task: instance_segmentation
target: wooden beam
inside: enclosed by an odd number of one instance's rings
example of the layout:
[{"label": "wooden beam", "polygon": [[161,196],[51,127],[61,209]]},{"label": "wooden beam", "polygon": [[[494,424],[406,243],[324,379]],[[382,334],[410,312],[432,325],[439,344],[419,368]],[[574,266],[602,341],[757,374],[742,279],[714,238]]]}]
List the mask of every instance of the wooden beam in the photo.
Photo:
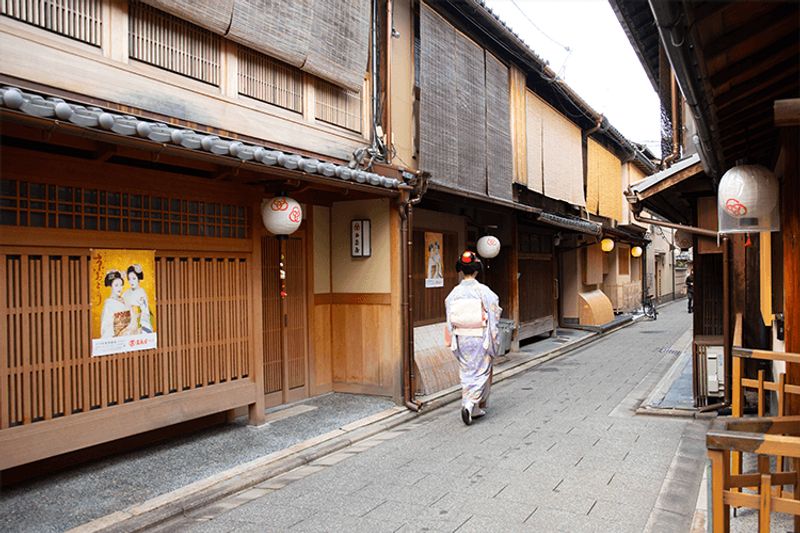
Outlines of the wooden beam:
[{"label": "wooden beam", "polygon": [[737,77],[745,76],[749,79],[760,75],[760,73],[777,63],[796,56],[796,45],[800,37],[794,29],[785,35],[777,34],[757,52],[746,56],[741,60],[728,64],[710,76],[710,82],[712,86],[717,87]]},{"label": "wooden beam", "polygon": [[774,119],[776,127],[795,126],[800,126],[800,98],[794,98],[790,99],[776,100],[774,103]]},{"label": "wooden beam", "polygon": [[753,95],[763,90],[777,90],[785,83],[787,90],[796,85],[798,73],[798,66],[795,56],[787,60],[780,63],[764,72],[759,76],[738,84],[732,85],[730,89],[721,93],[715,100],[718,110],[731,106],[744,99],[752,98]]},{"label": "wooden beam", "polygon": [[702,164],[699,162],[688,167],[661,181],[657,184],[643,191],[639,196],[640,200],[643,200],[675,185],[698,174],[703,171]]},{"label": "wooden beam", "polygon": [[735,46],[739,46],[744,43],[768,38],[768,35],[776,31],[774,27],[788,20],[792,21],[796,19],[796,5],[792,2],[784,4],[776,3],[773,11],[763,15],[756,21],[748,19],[740,26],[724,32],[716,37],[704,48],[703,53],[707,63]]}]

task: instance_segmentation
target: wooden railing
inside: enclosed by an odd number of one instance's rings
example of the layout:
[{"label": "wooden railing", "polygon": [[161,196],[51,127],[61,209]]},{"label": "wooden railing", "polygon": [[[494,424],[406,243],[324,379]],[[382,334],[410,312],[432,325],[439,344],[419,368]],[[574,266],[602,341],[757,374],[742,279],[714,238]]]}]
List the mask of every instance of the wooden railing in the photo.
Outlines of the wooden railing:
[{"label": "wooden railing", "polygon": [[[744,389],[757,389],[757,416],[762,417],[766,415],[766,391],[776,392],[777,400],[776,416],[784,417],[787,393],[800,395],[800,385],[787,384],[785,373],[779,373],[777,381],[769,381],[765,379],[765,370],[758,370],[757,379],[743,377],[745,359],[752,359],[770,361],[783,361],[787,363],[800,363],[800,354],[747,349],[735,346],[732,350],[733,359],[732,398],[732,417],[742,417],[744,413]],[[733,474],[739,474],[742,470],[742,454],[735,450],[731,456]],[[766,463],[769,459],[759,455],[759,471],[767,470]],[[778,471],[783,469],[783,458],[777,457]]]},{"label": "wooden railing", "polygon": [[[770,512],[794,514],[794,531],[800,531],[800,455],[800,416],[772,417],[763,417],[738,420],[731,418],[717,420],[707,435],[707,447],[712,470],[711,481],[712,490],[711,509],[712,531],[716,533],[727,533],[730,529],[730,506],[758,509],[759,517],[759,533],[770,532]],[[754,453],[767,458],[771,456],[790,458],[792,466],[789,471],[770,472],[768,461],[766,470],[761,470],[761,462],[757,473],[735,474],[731,472],[731,454],[735,452]],[[757,493],[741,493],[742,488],[753,488]],[[784,485],[793,485],[793,491],[782,491]]]},{"label": "wooden railing", "polygon": [[[800,531],[800,421],[800,416],[784,416],[787,394],[800,394],[800,385],[787,384],[785,373],[779,373],[775,381],[765,380],[765,370],[758,370],[757,379],[744,378],[745,359],[800,363],[800,354],[747,349],[735,346],[732,350],[732,417],[719,420],[707,434],[707,447],[712,466],[712,490],[711,517],[714,533],[728,532],[730,528],[730,506],[757,509],[759,513],[759,532],[770,531],[770,512],[794,514],[794,531]],[[757,390],[757,418],[744,418],[744,389]],[[757,473],[742,473],[742,453],[757,454]],[[766,418],[766,391],[776,392],[777,400],[776,417]],[[755,489],[757,493],[744,493],[743,488]],[[783,491],[784,485],[792,485],[793,491]],[[775,456],[774,471],[770,460]]]}]

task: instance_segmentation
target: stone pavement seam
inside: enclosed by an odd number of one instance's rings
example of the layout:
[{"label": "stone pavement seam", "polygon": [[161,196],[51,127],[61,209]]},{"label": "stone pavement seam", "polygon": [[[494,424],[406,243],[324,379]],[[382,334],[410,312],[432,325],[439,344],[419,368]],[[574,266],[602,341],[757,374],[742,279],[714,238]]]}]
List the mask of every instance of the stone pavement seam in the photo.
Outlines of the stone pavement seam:
[{"label": "stone pavement seam", "polygon": [[[174,517],[185,516],[191,511],[218,501],[298,468],[306,466],[314,461],[349,447],[359,454],[389,439],[381,439],[368,443],[364,441],[435,410],[460,398],[460,389],[453,391],[445,391],[425,404],[421,412],[401,411],[373,423],[360,421],[348,425],[351,432],[342,428],[266,456],[179,489],[125,509],[99,518],[71,529],[68,533],[119,532],[135,532],[165,523]],[[495,384],[565,355],[583,351],[592,344],[640,321],[635,319],[605,332],[593,334],[534,358],[517,361],[501,369],[495,376]]]}]

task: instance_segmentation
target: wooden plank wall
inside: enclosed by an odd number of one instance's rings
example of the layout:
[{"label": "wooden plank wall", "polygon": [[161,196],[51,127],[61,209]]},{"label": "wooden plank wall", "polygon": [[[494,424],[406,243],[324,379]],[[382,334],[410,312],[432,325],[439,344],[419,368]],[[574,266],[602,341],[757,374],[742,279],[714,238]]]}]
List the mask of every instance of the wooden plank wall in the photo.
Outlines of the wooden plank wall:
[{"label": "wooden plank wall", "polygon": [[[8,147],[3,157],[3,221],[0,237],[0,387],[0,469],[241,406],[258,407],[262,350],[255,331],[261,329],[254,264],[260,264],[260,255],[253,257],[250,221],[256,208],[238,186],[225,184],[225,205],[218,204],[222,187],[176,175],[137,168],[132,175],[126,166],[67,158]],[[155,305],[159,349],[96,357],[91,357],[89,274],[91,247],[117,247],[156,249],[156,300]],[[240,222],[246,224],[239,239],[222,236],[239,234]],[[49,201],[31,199],[44,190]],[[258,409],[251,409],[251,420],[258,421]]]}]

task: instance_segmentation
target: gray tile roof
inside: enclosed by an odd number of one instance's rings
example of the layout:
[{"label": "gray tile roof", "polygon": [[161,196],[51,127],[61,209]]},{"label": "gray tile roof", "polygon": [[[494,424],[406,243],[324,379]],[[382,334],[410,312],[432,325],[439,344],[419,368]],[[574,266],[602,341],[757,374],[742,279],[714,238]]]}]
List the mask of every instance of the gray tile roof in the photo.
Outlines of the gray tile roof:
[{"label": "gray tile roof", "polygon": [[201,151],[245,161],[259,162],[267,166],[275,166],[338,179],[387,188],[397,189],[403,181],[363,170],[295,154],[283,152],[266,147],[225,138],[130,115],[123,115],[97,107],[67,102],[60,98],[31,93],[15,87],[0,87],[0,107],[17,110],[31,116],[61,120],[83,127],[111,132],[118,135],[136,137],[160,143],[167,143],[193,150]]}]

